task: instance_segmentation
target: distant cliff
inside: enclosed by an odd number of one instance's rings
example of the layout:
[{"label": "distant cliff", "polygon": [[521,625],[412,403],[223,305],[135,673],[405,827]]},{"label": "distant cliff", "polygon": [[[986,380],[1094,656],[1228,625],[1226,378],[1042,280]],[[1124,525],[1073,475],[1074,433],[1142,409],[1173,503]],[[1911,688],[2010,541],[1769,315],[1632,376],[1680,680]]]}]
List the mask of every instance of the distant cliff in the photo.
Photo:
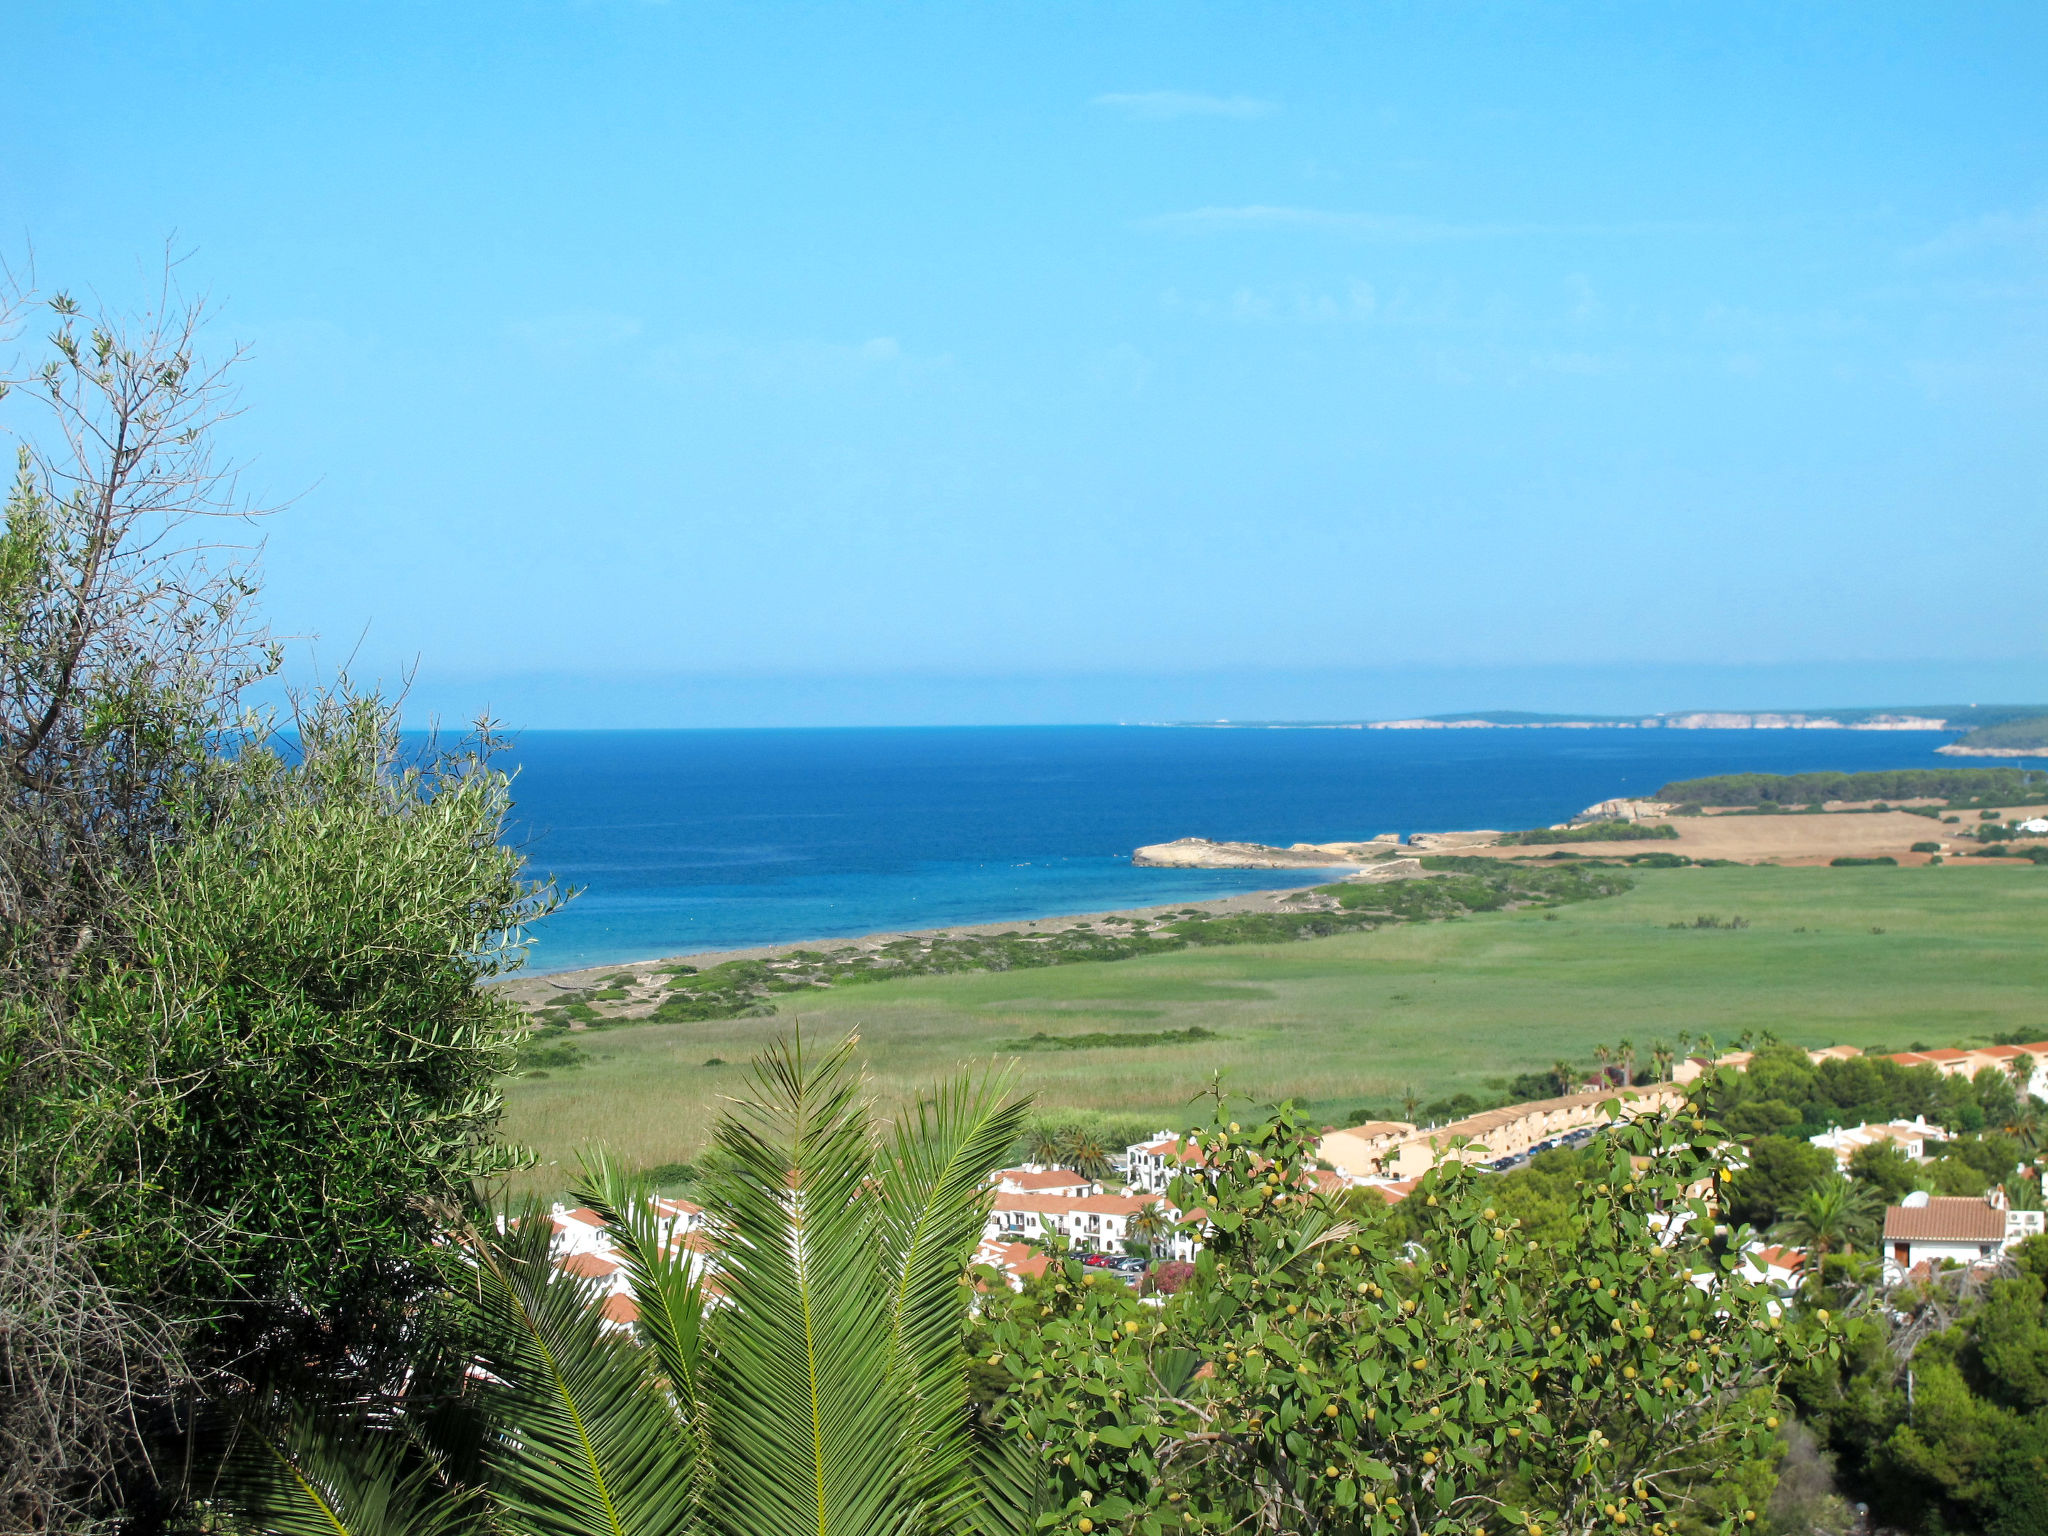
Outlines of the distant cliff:
[{"label": "distant cliff", "polygon": [[1613,729],[1728,730],[1810,730],[1931,731],[1951,728],[1948,716],[1884,711],[1814,713],[1782,712],[1722,712],[1709,711],[1626,718],[1513,717],[1505,714],[1429,717],[1368,723],[1366,729],[1389,730],[1469,729]]},{"label": "distant cliff", "polygon": [[[1979,732],[2021,722],[2048,723],[2048,705],[1971,705],[1906,706],[1798,711],[1687,711],[1628,716],[1570,715],[1517,711],[1487,711],[1374,721],[1228,721],[1178,722],[1187,727],[1222,729],[1464,730],[1469,729],[1571,729],[1965,731]],[[2006,742],[1979,749],[1990,755],[2017,755]]]}]

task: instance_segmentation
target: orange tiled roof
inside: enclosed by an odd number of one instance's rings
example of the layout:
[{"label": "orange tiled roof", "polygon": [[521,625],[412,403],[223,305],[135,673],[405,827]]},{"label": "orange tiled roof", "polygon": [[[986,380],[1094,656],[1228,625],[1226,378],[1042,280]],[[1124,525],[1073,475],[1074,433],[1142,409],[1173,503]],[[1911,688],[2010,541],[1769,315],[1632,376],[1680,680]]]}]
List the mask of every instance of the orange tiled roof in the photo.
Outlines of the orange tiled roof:
[{"label": "orange tiled roof", "polygon": [[613,1262],[591,1253],[575,1253],[556,1260],[556,1267],[569,1274],[586,1279],[601,1279],[614,1274],[619,1266]]},{"label": "orange tiled roof", "polygon": [[1886,1210],[1884,1237],[1885,1242],[1906,1241],[1999,1242],[2005,1237],[2006,1215],[1979,1197],[1931,1197],[1925,1206],[1914,1207],[1894,1206]]},{"label": "orange tiled roof", "polygon": [[1057,1169],[1040,1172],[1031,1172],[1019,1169],[1000,1170],[996,1176],[999,1182],[1011,1185],[1021,1192],[1036,1192],[1090,1185],[1094,1182],[1086,1176],[1073,1170]]},{"label": "orange tiled roof", "polygon": [[1062,1196],[998,1190],[992,1208],[997,1212],[1026,1212],[1047,1215],[1086,1213],[1122,1215],[1132,1214],[1160,1201],[1157,1195],[1120,1195]]}]

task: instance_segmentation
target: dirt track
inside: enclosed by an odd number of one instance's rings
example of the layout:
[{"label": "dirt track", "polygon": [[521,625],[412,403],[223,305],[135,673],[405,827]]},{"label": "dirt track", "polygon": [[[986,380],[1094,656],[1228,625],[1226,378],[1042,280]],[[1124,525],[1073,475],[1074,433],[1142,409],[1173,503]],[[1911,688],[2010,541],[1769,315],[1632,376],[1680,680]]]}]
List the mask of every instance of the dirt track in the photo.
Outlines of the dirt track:
[{"label": "dirt track", "polygon": [[[1791,866],[1825,864],[1836,857],[1893,856],[1903,864],[1924,863],[1929,855],[1909,852],[1914,842],[1941,842],[1946,857],[1974,851],[1983,846],[1955,835],[1979,823],[1976,812],[1955,813],[1962,819],[1954,825],[1903,812],[1832,811],[1821,814],[1671,816],[1663,821],[1678,832],[1677,840],[1570,843],[1556,846],[1592,857],[1617,857],[1661,851],[1702,859],[1716,858]],[[1555,850],[1547,846],[1458,849],[1458,853],[1494,857],[1538,857]],[[2012,807],[2006,814],[2021,819],[2046,814],[2041,807]]]}]

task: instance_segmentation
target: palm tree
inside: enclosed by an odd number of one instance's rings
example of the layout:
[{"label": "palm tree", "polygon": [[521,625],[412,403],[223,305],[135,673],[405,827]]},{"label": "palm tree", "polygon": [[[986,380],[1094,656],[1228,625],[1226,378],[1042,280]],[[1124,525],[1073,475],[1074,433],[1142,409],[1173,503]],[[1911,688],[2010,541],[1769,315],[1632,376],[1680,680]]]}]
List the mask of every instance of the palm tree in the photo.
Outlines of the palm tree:
[{"label": "palm tree", "polygon": [[2029,1087],[2035,1066],[2033,1058],[2025,1053],[2011,1059],[2007,1064],[2006,1071],[2011,1080],[2016,1099],[2023,1105],[2029,1101]]},{"label": "palm tree", "polygon": [[1838,1174],[1806,1191],[1798,1200],[1781,1212],[1781,1219],[1772,1229],[1771,1236],[1804,1249],[1810,1257],[1807,1273],[1818,1281],[1825,1256],[1830,1252],[1852,1253],[1857,1245],[1870,1246],[1883,1210],[1881,1198],[1866,1185],[1855,1183]]},{"label": "palm tree", "polygon": [[1622,1070],[1622,1086],[1632,1086],[1635,1057],[1635,1049],[1631,1040],[1624,1038],[1619,1042],[1616,1052],[1616,1058]]},{"label": "palm tree", "polygon": [[1604,1044],[1595,1047],[1593,1054],[1599,1074],[1604,1084],[1605,1076],[1605,1066],[1612,1059],[1614,1054],[1611,1048]]},{"label": "palm tree", "polygon": [[1579,1071],[1566,1061],[1559,1060],[1553,1063],[1551,1073],[1556,1085],[1557,1093],[1561,1096],[1571,1093],[1580,1078]]},{"label": "palm tree", "polygon": [[1064,1138],[1059,1128],[1050,1122],[1039,1119],[1032,1124],[1026,1136],[1028,1161],[1046,1167],[1057,1166],[1063,1154]]},{"label": "palm tree", "polygon": [[706,1200],[723,1304],[706,1308],[706,1270],[658,1225],[648,1186],[600,1158],[588,1164],[576,1195],[603,1218],[631,1284],[639,1316],[629,1331],[606,1319],[603,1292],[554,1266],[551,1222],[536,1205],[498,1227],[465,1234],[472,1279],[462,1287],[472,1326],[468,1432],[450,1435],[447,1403],[416,1405],[397,1420],[322,1426],[304,1413],[252,1424],[222,1485],[252,1529],[284,1536],[832,1536],[889,1531],[1021,1532],[1028,1520],[1030,1464],[1014,1446],[973,1437],[962,1339],[971,1289],[961,1283],[990,1205],[984,1181],[1022,1130],[1024,1108],[1002,1079],[958,1080],[922,1095],[884,1139],[872,1128],[848,1041],[821,1056],[781,1043],[756,1060],[753,1097],[720,1122]]},{"label": "palm tree", "polygon": [[1174,1233],[1176,1225],[1165,1206],[1160,1201],[1152,1201],[1131,1216],[1127,1224],[1127,1244],[1141,1245],[1145,1254],[1155,1254]]},{"label": "palm tree", "polygon": [[1097,1133],[1085,1127],[1077,1126],[1070,1129],[1063,1137],[1061,1143],[1061,1159],[1066,1166],[1083,1174],[1091,1180],[1099,1181],[1107,1178],[1111,1170],[1108,1160],[1108,1150]]},{"label": "palm tree", "polygon": [[1402,1101],[1403,1119],[1413,1124],[1420,1106],[1420,1101],[1412,1085],[1406,1085],[1404,1089]]},{"label": "palm tree", "polygon": [[2001,1128],[2003,1133],[2013,1138],[2025,1150],[2031,1154],[2039,1149],[2043,1139],[2043,1116],[2040,1102],[2028,1096],[2017,1096],[2013,1114]]}]

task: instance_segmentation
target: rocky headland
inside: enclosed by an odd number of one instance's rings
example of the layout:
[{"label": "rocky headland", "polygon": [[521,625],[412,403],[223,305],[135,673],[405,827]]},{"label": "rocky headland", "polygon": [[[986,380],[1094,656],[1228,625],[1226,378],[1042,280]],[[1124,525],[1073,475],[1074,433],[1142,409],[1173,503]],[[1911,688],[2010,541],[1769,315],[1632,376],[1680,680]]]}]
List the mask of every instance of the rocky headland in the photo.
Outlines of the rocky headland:
[{"label": "rocky headland", "polygon": [[1132,864],[1143,867],[1208,869],[1328,868],[1350,866],[1389,856],[1398,845],[1398,835],[1388,834],[1363,842],[1318,844],[1298,843],[1284,848],[1247,842],[1188,837],[1136,849],[1132,857]]}]

